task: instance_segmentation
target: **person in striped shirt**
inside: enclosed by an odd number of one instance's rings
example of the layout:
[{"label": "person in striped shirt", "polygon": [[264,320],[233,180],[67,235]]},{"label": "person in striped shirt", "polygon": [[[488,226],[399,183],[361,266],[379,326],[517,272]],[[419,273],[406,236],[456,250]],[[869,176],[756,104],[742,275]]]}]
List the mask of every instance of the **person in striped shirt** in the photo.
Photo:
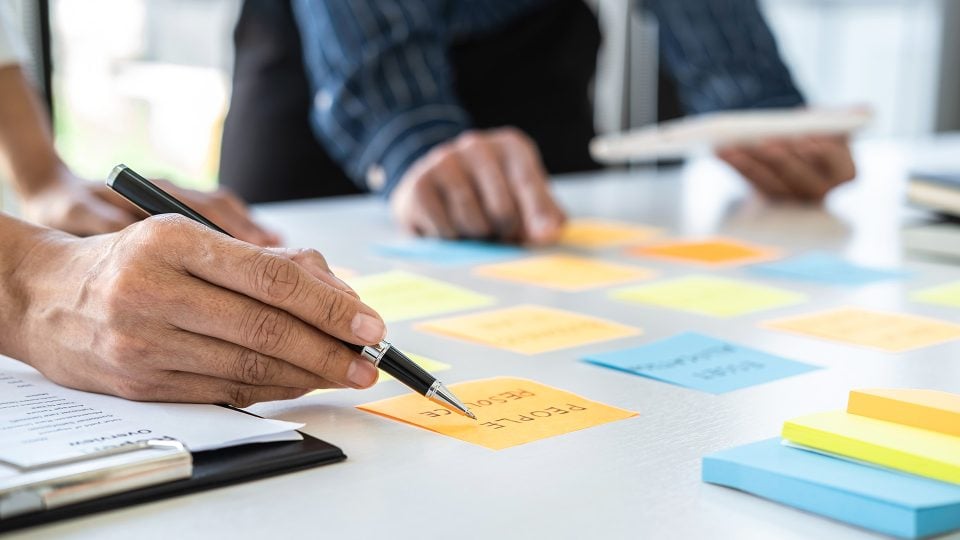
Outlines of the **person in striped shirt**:
[{"label": "person in striped shirt", "polygon": [[[586,146],[594,134],[589,93],[600,36],[593,12],[580,0],[359,0],[346,2],[335,0],[247,0],[236,30],[237,52],[233,101],[224,132],[221,179],[252,201],[373,191],[385,195],[399,223],[420,234],[450,238],[492,238],[533,243],[551,243],[559,233],[565,216],[548,189],[547,174],[595,168]],[[642,4],[660,24],[660,53],[665,82],[675,87],[679,112],[689,114],[730,109],[804,106],[804,99],[794,83],[755,0],[647,0]],[[773,197],[819,200],[833,187],[855,176],[847,141],[835,137],[809,137],[724,149],[718,153],[762,192]]]}]

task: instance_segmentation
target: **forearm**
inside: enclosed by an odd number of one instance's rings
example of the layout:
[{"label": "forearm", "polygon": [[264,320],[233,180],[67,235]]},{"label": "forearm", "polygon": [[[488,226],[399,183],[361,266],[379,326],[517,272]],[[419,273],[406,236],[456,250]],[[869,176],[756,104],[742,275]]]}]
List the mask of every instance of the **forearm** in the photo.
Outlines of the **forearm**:
[{"label": "forearm", "polygon": [[42,246],[67,237],[62,233],[30,225],[22,221],[0,213],[0,354],[23,359],[25,349],[22,340],[22,332],[25,315],[30,305],[30,284],[27,280],[40,281],[43,277],[27,266],[33,252]]},{"label": "forearm", "polygon": [[33,90],[18,66],[0,67],[0,165],[3,175],[11,180],[14,187],[21,196],[29,197],[48,187],[53,182],[62,177],[65,167],[56,152],[49,126],[49,119]]},{"label": "forearm", "polygon": [[[470,126],[470,119],[456,97],[446,43],[445,17],[441,4],[428,2],[399,3],[387,0],[373,0],[369,2],[344,2],[336,0],[299,0],[292,3],[303,43],[304,61],[315,97],[310,119],[316,135],[328,152],[361,187],[376,191],[388,192],[412,163],[433,147],[454,138]],[[382,26],[369,21],[386,21]]]}]

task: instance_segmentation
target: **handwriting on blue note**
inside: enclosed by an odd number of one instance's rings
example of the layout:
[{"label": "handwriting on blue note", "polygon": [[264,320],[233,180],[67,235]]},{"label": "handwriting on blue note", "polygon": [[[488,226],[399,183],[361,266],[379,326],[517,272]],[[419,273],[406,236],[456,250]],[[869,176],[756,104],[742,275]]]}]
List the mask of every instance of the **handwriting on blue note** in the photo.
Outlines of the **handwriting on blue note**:
[{"label": "handwriting on blue note", "polygon": [[866,267],[845,260],[831,254],[816,252],[784,260],[752,266],[749,270],[769,277],[817,282],[827,284],[854,286],[863,285],[881,281],[903,279],[909,275],[899,270]]},{"label": "handwriting on blue note", "polygon": [[527,253],[521,247],[476,241],[454,241],[431,239],[417,239],[377,245],[376,250],[379,254],[387,257],[407,260],[435,265],[446,266],[469,265],[493,262],[519,257]]},{"label": "handwriting on blue note", "polygon": [[820,367],[791,360],[696,333],[685,333],[635,348],[592,355],[584,360],[590,363],[623,371],[688,388],[716,394],[723,393],[815,370]]}]

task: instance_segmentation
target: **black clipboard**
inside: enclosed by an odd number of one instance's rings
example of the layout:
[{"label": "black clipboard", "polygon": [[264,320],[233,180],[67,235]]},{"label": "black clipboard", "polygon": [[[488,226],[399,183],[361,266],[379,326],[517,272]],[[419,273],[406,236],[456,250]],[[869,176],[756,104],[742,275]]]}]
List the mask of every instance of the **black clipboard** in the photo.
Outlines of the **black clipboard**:
[{"label": "black clipboard", "polygon": [[0,520],[0,533],[164,499],[198,492],[343,461],[347,457],[340,448],[302,432],[303,440],[280,442],[251,444],[193,454],[193,473],[191,478],[157,485],[52,509]]}]

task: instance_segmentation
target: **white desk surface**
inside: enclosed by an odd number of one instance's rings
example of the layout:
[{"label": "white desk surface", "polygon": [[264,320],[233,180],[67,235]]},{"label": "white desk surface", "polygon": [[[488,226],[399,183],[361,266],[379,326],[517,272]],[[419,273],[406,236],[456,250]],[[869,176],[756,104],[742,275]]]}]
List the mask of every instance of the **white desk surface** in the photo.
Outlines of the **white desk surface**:
[{"label": "white desk surface", "polygon": [[[366,274],[399,266],[498,296],[501,307],[525,302],[551,305],[643,327],[645,335],[528,357],[414,331],[411,322],[390,325],[390,339],[410,350],[454,365],[441,376],[448,383],[500,375],[526,377],[640,413],[637,417],[496,452],[357,410],[354,405],[400,394],[407,390],[393,380],[363,392],[347,390],[253,407],[255,413],[306,424],[305,431],[342,447],[349,459],[339,464],[13,533],[9,538],[344,538],[586,538],[869,538],[871,533],[700,481],[700,458],[710,452],[777,435],[785,418],[843,406],[851,387],[912,386],[960,392],[960,341],[896,355],[759,329],[758,321],[850,304],[959,321],[960,310],[911,302],[907,292],[960,278],[960,268],[904,258],[899,239],[900,224],[915,217],[901,202],[909,153],[905,145],[876,142],[858,146],[859,180],[833,194],[825,208],[773,206],[752,196],[727,168],[712,159],[695,160],[682,169],[665,172],[616,172],[564,178],[555,187],[572,216],[609,217],[664,227],[679,235],[727,235],[796,251],[826,249],[866,263],[904,265],[916,274],[911,280],[851,288],[810,285],[783,281],[775,284],[811,295],[807,304],[724,320],[614,302],[602,292],[560,293],[475,277],[467,268],[448,269],[395,263],[373,255],[370,243],[399,238],[380,200],[365,197],[271,205],[258,209],[263,219],[283,232],[289,245],[320,248],[332,263]],[[721,395],[707,394],[579,362],[585,354],[634,346],[687,330],[704,332],[828,368]],[[681,265],[626,258],[613,249],[602,256],[660,270],[665,277],[700,271]],[[923,145],[925,163],[960,155],[960,137]],[[747,277],[743,269],[725,269],[716,274]]]}]

